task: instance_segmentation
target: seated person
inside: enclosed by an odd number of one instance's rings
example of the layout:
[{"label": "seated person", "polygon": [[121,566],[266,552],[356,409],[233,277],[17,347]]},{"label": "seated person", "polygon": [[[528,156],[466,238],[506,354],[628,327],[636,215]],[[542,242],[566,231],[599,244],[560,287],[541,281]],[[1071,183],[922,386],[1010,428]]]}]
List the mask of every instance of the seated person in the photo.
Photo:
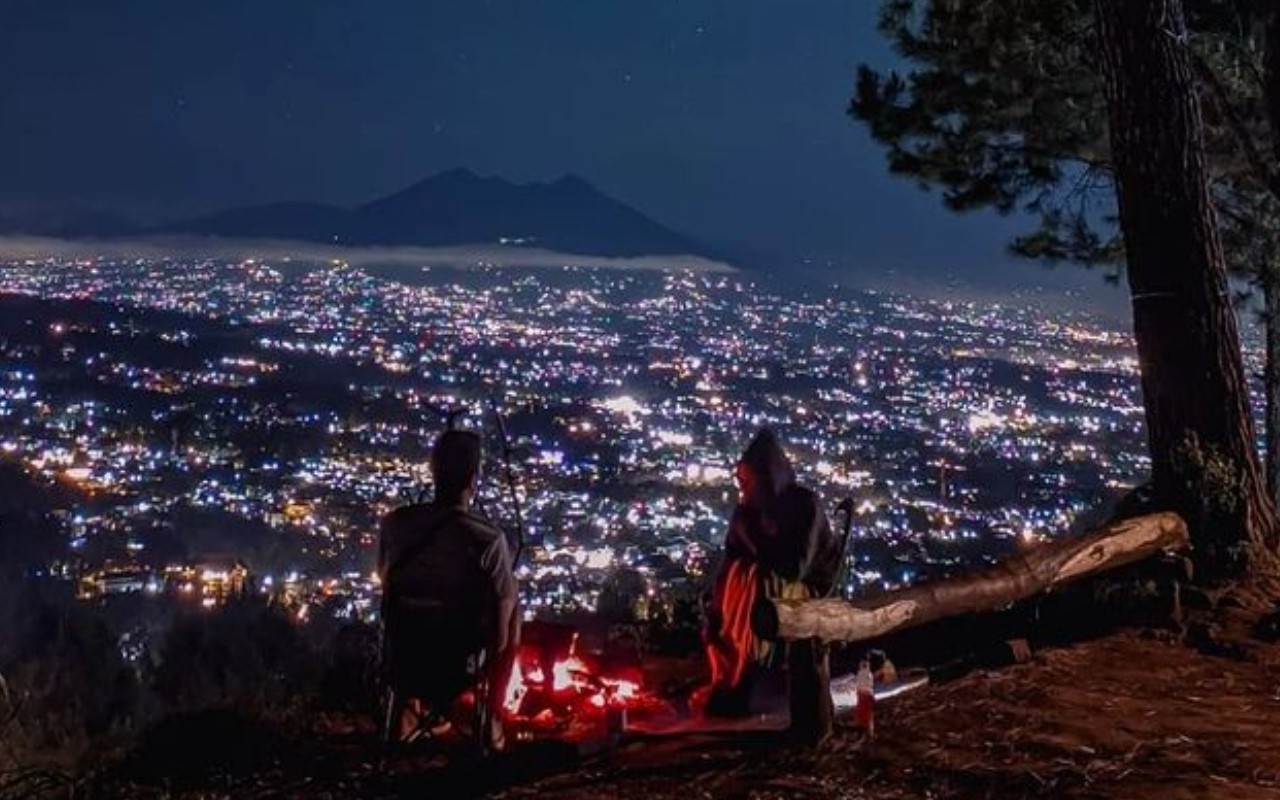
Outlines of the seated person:
[{"label": "seated person", "polygon": [[[501,704],[519,640],[518,594],[508,545],[502,532],[471,510],[481,470],[481,442],[477,433],[449,429],[438,438],[430,455],[435,497],[431,503],[404,506],[387,515],[381,522],[378,570],[383,585],[384,668],[396,698],[387,727],[397,726],[400,739],[413,739],[424,731],[440,732],[445,728],[452,703],[480,677],[487,679],[491,729],[484,735],[489,749],[502,749]],[[482,663],[474,657],[483,652]]]},{"label": "seated person", "polygon": [[757,640],[751,628],[751,610],[761,591],[768,597],[799,599],[828,594],[839,570],[839,547],[817,494],[797,484],[792,465],[773,432],[764,428],[757,433],[735,466],[740,495],[729,524],[722,563],[715,579],[705,635],[711,678],[705,709],[707,714],[733,716],[747,713],[754,678],[760,669],[777,661],[771,644]]}]

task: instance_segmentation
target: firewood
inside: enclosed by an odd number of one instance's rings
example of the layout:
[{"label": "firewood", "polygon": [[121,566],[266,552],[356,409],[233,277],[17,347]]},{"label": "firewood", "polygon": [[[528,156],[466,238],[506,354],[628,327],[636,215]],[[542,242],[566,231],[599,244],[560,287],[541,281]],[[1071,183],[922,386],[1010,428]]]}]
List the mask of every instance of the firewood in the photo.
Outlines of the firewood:
[{"label": "firewood", "polygon": [[890,592],[879,597],[849,601],[837,599],[793,600],[760,599],[752,613],[756,634],[766,639],[794,641],[817,639],[828,642],[857,642],[953,616],[998,611],[1019,601],[1169,551],[1189,549],[1188,529],[1180,516],[1165,512],[1124,520],[1085,535],[1057,540],[1013,557],[985,571]]}]

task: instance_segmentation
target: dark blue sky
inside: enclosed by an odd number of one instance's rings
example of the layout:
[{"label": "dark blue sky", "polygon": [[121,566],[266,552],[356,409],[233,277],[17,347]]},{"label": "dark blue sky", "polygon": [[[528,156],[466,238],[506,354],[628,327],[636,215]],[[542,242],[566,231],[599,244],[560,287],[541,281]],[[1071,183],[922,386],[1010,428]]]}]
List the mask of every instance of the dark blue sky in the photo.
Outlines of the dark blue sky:
[{"label": "dark blue sky", "polygon": [[0,206],[106,207],[159,218],[235,204],[302,199],[354,204],[455,165],[524,181],[576,173],[674,227],[716,244],[836,261],[841,270],[968,274],[1014,279],[1044,275],[1040,268],[1009,260],[1002,247],[1017,225],[991,216],[954,217],[940,208],[937,198],[885,174],[882,153],[844,112],[858,62],[891,63],[892,56],[875,32],[875,0],[368,0],[0,0]]}]

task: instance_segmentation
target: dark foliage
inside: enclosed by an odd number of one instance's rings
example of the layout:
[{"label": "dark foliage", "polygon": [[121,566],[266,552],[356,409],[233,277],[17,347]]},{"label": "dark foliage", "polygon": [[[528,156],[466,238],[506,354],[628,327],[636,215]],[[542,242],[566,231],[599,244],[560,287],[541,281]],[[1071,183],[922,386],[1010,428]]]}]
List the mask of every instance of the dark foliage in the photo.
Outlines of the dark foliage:
[{"label": "dark foliage", "polygon": [[[861,66],[849,113],[866,124],[875,139],[886,146],[889,171],[941,192],[946,206],[959,212],[985,208],[1030,215],[1038,227],[1010,243],[1014,253],[1034,259],[1119,267],[1124,249],[1117,227],[1107,116],[1097,59],[1098,47],[1091,0],[885,0],[879,27],[912,69],[906,74]],[[1265,156],[1271,136],[1264,99],[1262,59],[1264,5],[1236,0],[1195,0],[1188,5],[1196,70],[1205,109],[1207,150],[1229,263],[1235,271],[1257,281],[1268,280],[1280,236],[1280,182],[1275,164]]]},{"label": "dark foliage", "polygon": [[320,678],[317,704],[321,709],[360,714],[373,718],[378,715],[382,698],[380,678],[380,631],[376,626],[363,623],[351,623],[340,626],[323,651],[323,671]]},{"label": "dark foliage", "polygon": [[[1161,505],[1181,512],[1192,527],[1198,560],[1220,576],[1241,571],[1247,550],[1261,564],[1274,537],[1272,505],[1280,493],[1280,304],[1276,301],[1276,247],[1280,240],[1280,179],[1274,159],[1263,155],[1280,141],[1266,105],[1268,85],[1280,81],[1264,64],[1266,27],[1280,36],[1274,5],[1240,0],[1188,0],[1157,9],[1136,4],[1115,6],[1084,0],[884,0],[880,28],[915,70],[905,77],[862,67],[850,113],[866,122],[875,138],[887,146],[890,170],[942,191],[947,206],[958,211],[981,208],[1028,213],[1039,221],[1039,229],[1012,244],[1021,255],[1089,264],[1127,262],[1153,465],[1152,485]],[[1236,322],[1228,305],[1227,268],[1248,278],[1265,293],[1268,336],[1267,402],[1269,483],[1259,484]],[[1144,9],[1164,21],[1138,36],[1122,24],[1104,25],[1121,8],[1137,20]],[[1119,40],[1143,52],[1128,71],[1113,69]],[[1155,64],[1157,51],[1173,65]]]},{"label": "dark foliage", "polygon": [[312,694],[321,669],[320,656],[285,610],[251,598],[231,603],[215,613],[194,613],[177,618],[162,642],[154,682],[155,692],[166,708],[174,710],[200,710],[224,706],[258,712],[264,709],[283,709]]},{"label": "dark foliage", "polygon": [[104,621],[89,609],[40,596],[33,585],[22,581],[0,585],[0,679],[4,682],[0,698],[0,759],[19,764],[35,762],[76,763],[91,755],[98,745],[111,742],[134,723],[142,705],[143,689],[137,673],[121,660],[116,638]]},{"label": "dark foliage", "polygon": [[702,630],[705,624],[701,599],[696,589],[688,588],[664,594],[660,602],[652,605],[650,621],[646,631],[646,645],[649,651],[659,655],[681,657],[698,652],[702,644]]},{"label": "dark foliage", "polygon": [[65,538],[54,515],[55,504],[51,493],[34,484],[24,470],[16,463],[0,461],[0,576],[14,577],[23,575],[46,565],[65,554]]}]

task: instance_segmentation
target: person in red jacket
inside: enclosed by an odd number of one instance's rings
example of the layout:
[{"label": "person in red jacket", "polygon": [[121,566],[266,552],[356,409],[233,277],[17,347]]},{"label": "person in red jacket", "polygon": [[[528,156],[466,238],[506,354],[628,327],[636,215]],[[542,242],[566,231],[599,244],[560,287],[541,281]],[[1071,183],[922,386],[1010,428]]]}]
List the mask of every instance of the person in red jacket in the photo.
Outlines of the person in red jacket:
[{"label": "person in red jacket", "polygon": [[751,609],[761,591],[770,597],[823,596],[830,591],[838,573],[839,547],[817,493],[797,483],[794,470],[776,435],[766,427],[755,435],[735,467],[740,499],[733,512],[726,537],[723,560],[716,577],[708,611],[708,624],[704,636],[712,676],[705,708],[707,714],[731,716],[748,713],[753,681],[759,669],[772,661],[773,647],[757,640],[751,629]]}]

